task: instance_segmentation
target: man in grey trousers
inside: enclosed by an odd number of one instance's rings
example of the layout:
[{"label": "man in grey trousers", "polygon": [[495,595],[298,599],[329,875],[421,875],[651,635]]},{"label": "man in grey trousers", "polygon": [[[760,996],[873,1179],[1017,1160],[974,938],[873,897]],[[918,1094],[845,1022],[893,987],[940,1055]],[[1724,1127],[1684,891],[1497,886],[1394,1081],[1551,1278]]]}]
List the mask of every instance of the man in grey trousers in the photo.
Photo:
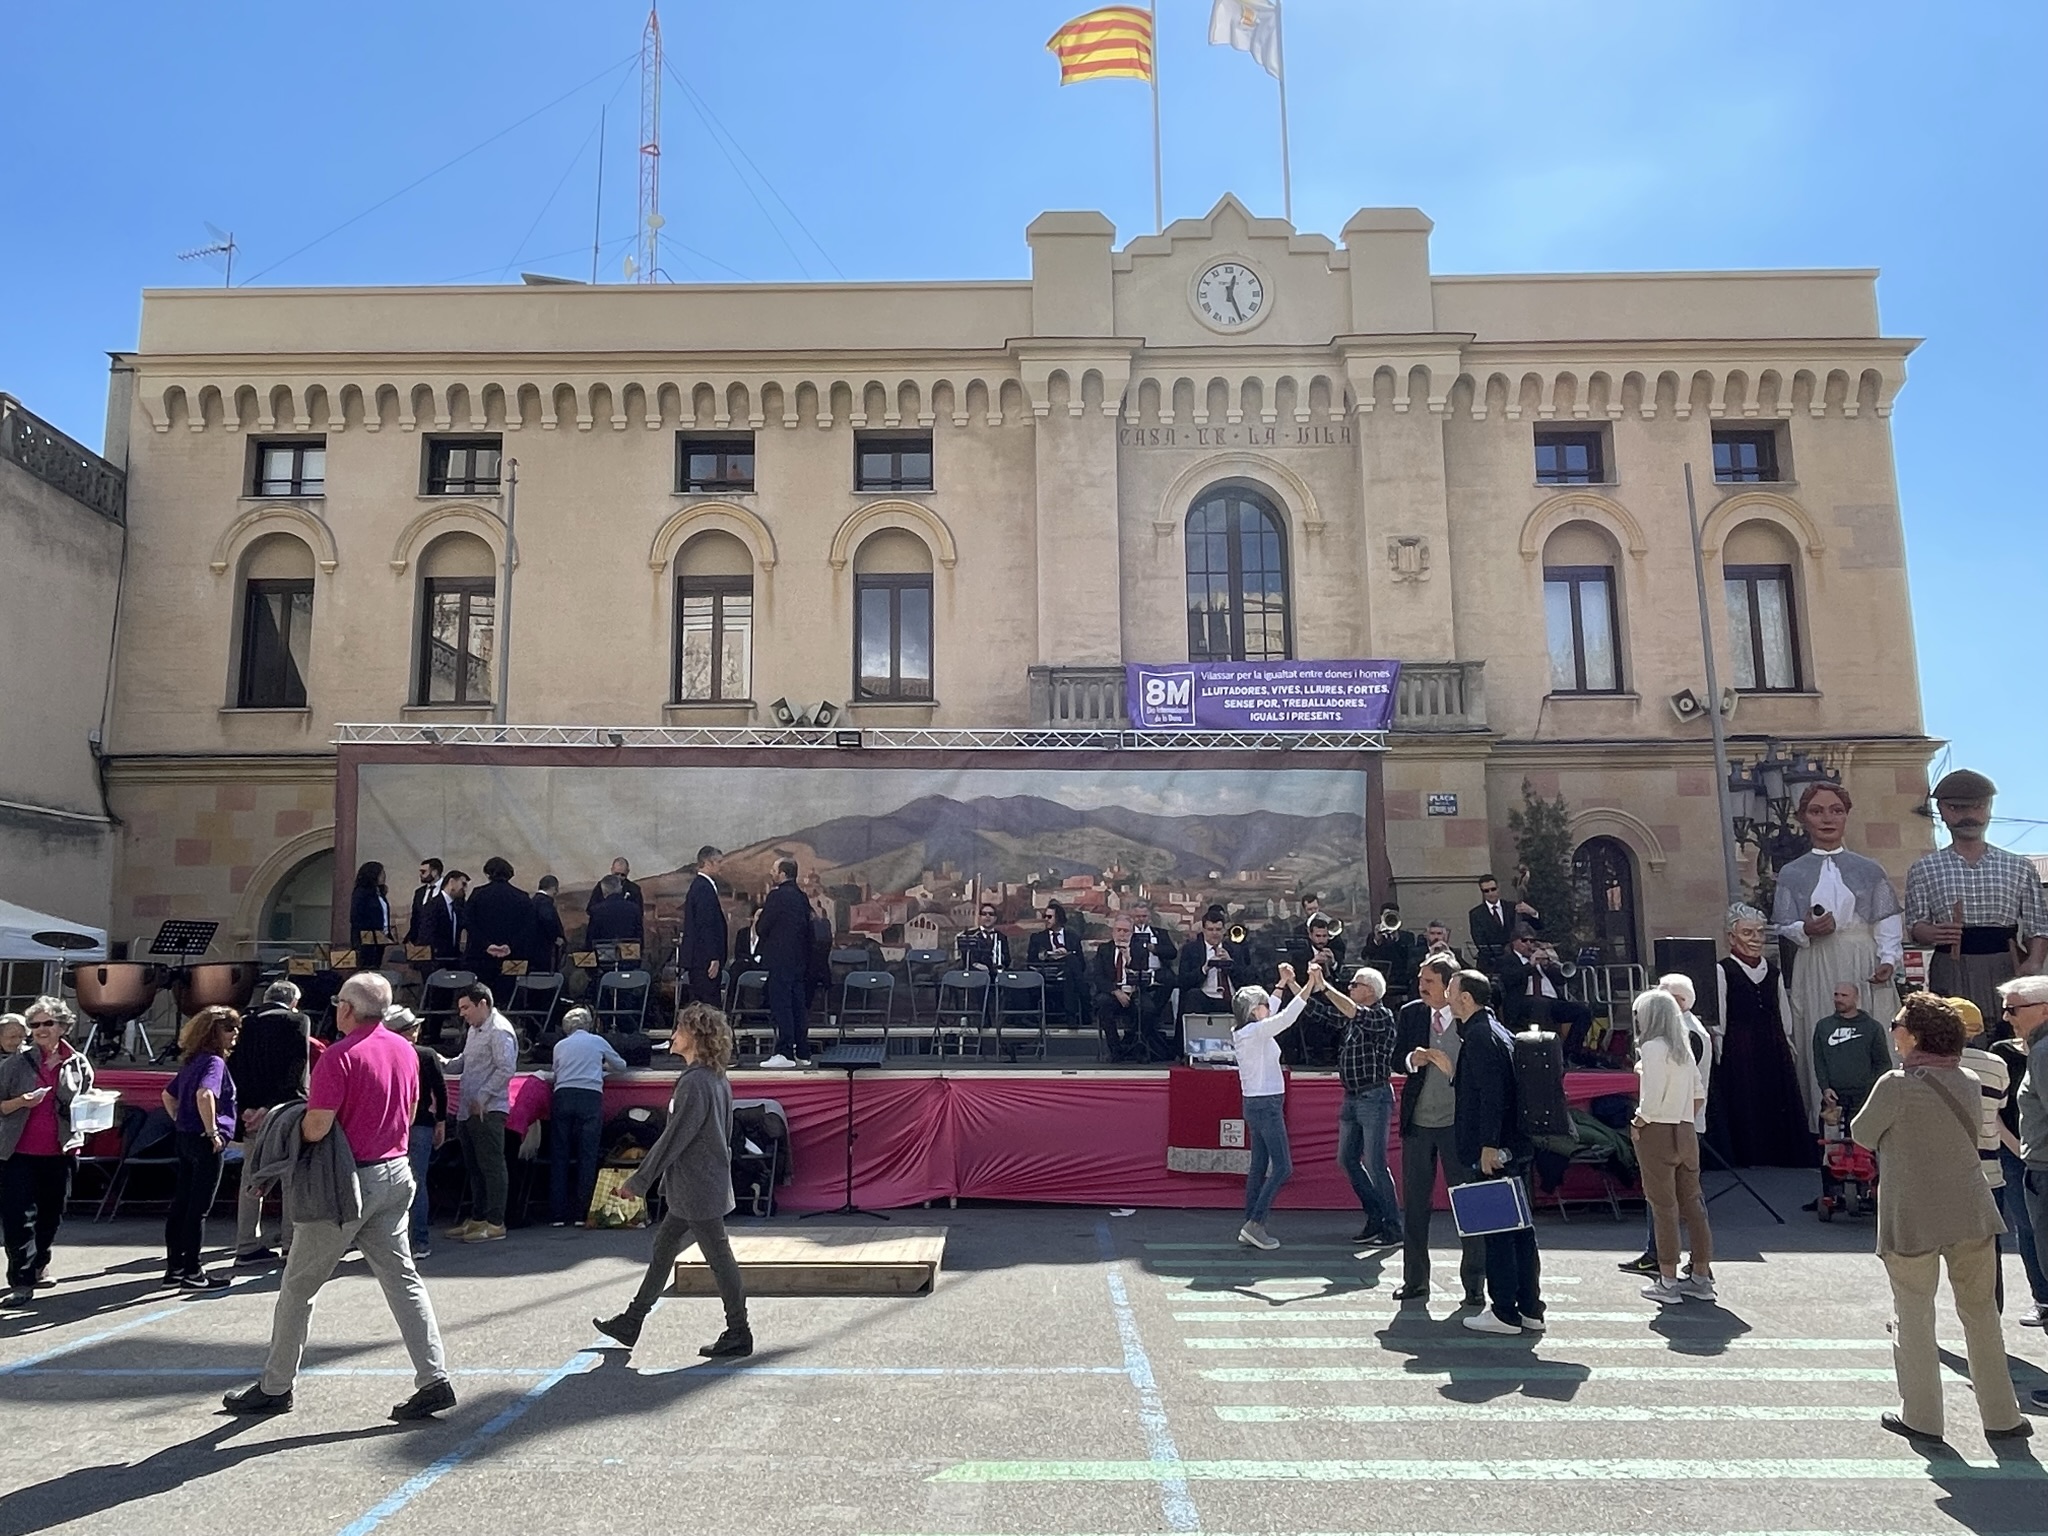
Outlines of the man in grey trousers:
[{"label": "man in grey trousers", "polygon": [[342,1038],[326,1051],[313,1072],[299,1136],[309,1144],[337,1137],[352,1159],[361,1202],[359,1212],[294,1210],[293,1240],[274,1311],[271,1348],[259,1381],[224,1397],[225,1408],[241,1415],[290,1412],[315,1296],[351,1245],[358,1247],[380,1284],[415,1368],[416,1392],[391,1410],[393,1420],[421,1420],[456,1404],[432,1305],[411,1256],[408,1221],[414,1188],[407,1147],[419,1091],[417,1054],[410,1043],[382,1027],[392,994],[384,976],[366,971],[344,981],[335,1005]]}]

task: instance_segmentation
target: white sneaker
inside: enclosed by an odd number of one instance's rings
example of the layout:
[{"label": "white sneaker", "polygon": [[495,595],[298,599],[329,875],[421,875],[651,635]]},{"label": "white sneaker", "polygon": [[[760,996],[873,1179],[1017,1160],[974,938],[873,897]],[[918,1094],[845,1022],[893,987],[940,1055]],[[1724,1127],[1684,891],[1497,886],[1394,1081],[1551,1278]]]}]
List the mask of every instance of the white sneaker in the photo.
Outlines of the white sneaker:
[{"label": "white sneaker", "polygon": [[1519,1335],[1523,1330],[1521,1323],[1510,1323],[1501,1319],[1489,1309],[1480,1311],[1466,1317],[1462,1321],[1464,1328],[1475,1332],[1496,1335]]},{"label": "white sneaker", "polygon": [[1522,1318],[1521,1327],[1523,1331],[1532,1333],[1543,1334],[1547,1329],[1547,1323],[1544,1317],[1524,1314]]},{"label": "white sneaker", "polygon": [[1268,1251],[1277,1249],[1280,1245],[1278,1241],[1270,1236],[1259,1222],[1247,1222],[1241,1228],[1237,1238],[1240,1242],[1259,1249]]},{"label": "white sneaker", "polygon": [[1676,1305],[1686,1300],[1690,1292],[1688,1288],[1694,1283],[1689,1280],[1666,1279],[1661,1276],[1639,1294],[1661,1306]]},{"label": "white sneaker", "polygon": [[1679,1286],[1686,1299],[1711,1302],[1716,1301],[1716,1289],[1713,1279],[1690,1274],[1679,1282]]},{"label": "white sneaker", "polygon": [[795,1062],[778,1052],[761,1062],[761,1068],[772,1070],[786,1070],[794,1068]]}]

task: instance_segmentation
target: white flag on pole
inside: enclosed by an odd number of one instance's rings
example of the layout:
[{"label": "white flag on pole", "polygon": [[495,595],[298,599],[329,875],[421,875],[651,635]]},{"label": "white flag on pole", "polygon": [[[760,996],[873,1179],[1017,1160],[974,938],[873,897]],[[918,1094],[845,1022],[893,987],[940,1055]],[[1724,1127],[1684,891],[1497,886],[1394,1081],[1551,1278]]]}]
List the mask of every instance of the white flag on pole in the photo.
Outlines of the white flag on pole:
[{"label": "white flag on pole", "polygon": [[1282,74],[1278,0],[1214,0],[1209,38],[1212,45],[1226,45],[1247,53],[1272,76],[1279,78]]}]

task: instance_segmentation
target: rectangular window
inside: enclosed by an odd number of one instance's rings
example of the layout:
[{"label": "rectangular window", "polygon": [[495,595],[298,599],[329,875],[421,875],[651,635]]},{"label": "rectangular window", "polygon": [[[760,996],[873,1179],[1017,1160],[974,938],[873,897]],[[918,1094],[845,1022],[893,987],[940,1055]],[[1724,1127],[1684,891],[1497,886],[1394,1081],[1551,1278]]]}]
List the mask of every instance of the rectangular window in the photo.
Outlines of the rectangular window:
[{"label": "rectangular window", "polygon": [[755,491],[755,446],[753,435],[705,437],[679,432],[677,440],[677,491],[682,492],[740,493]]},{"label": "rectangular window", "polygon": [[863,699],[928,700],[932,698],[932,595],[930,574],[861,576],[856,578],[856,694]]},{"label": "rectangular window", "polygon": [[457,578],[428,578],[424,584],[418,702],[423,705],[479,705],[491,703],[495,645],[495,583],[491,578],[465,577]]},{"label": "rectangular window", "polygon": [[315,497],[324,495],[325,467],[325,438],[284,441],[258,441],[254,447],[254,470],[250,494],[259,497]]},{"label": "rectangular window", "polygon": [[497,495],[500,485],[501,438],[491,437],[431,438],[427,444],[426,493],[434,495]]},{"label": "rectangular window", "polygon": [[1552,692],[1577,693],[1618,692],[1622,687],[1618,656],[1618,619],[1612,568],[1603,566],[1545,567],[1545,613],[1550,665],[1550,684]]},{"label": "rectangular window", "polygon": [[1724,567],[1724,589],[1728,612],[1736,688],[1746,691],[1797,691],[1802,688],[1790,566],[1782,565]]},{"label": "rectangular window", "polygon": [[750,577],[682,577],[677,584],[677,642],[673,698],[677,701],[744,701],[750,697],[752,584]]},{"label": "rectangular window", "polygon": [[1715,480],[1720,483],[1770,483],[1780,480],[1776,433],[1770,430],[1717,430],[1712,435]]},{"label": "rectangular window", "polygon": [[931,491],[933,487],[933,450],[931,433],[855,433],[855,491]]},{"label": "rectangular window", "polygon": [[314,586],[311,580],[257,580],[246,583],[237,707],[248,709],[307,707],[305,678],[310,658],[310,623]]},{"label": "rectangular window", "polygon": [[1607,481],[1603,437],[1599,431],[1539,431],[1535,435],[1536,480],[1538,484],[1551,485],[1599,484]]}]

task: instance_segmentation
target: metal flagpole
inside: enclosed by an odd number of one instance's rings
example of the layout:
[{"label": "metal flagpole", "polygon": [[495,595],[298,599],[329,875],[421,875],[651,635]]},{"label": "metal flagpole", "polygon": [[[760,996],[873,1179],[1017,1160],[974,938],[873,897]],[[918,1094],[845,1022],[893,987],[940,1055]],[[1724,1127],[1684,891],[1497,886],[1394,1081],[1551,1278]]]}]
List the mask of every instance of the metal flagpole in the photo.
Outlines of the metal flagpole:
[{"label": "metal flagpole", "polygon": [[1280,117],[1280,138],[1283,180],[1283,213],[1288,223],[1292,224],[1291,197],[1291,158],[1289,144],[1288,116],[1284,54],[1283,6],[1275,0],[1274,10],[1276,62],[1279,66],[1278,74]]},{"label": "metal flagpole", "polygon": [[1730,905],[1742,900],[1728,786],[1730,770],[1710,618],[1710,611],[1691,463],[1684,464],[1684,480],[1696,581],[1708,695],[1706,706],[1710,721],[1716,780],[1716,793],[1727,898]]},{"label": "metal flagpole", "polygon": [[1153,50],[1151,74],[1152,106],[1153,162],[1155,189],[1155,233],[1163,233],[1163,188],[1158,60],[1157,0],[1150,0],[1153,23]]},{"label": "metal flagpole", "polygon": [[513,575],[516,562],[516,496],[518,480],[518,465],[516,459],[505,459],[504,464],[504,490],[505,553],[502,570],[502,586],[496,612],[496,699],[494,711],[494,724],[506,725],[509,688],[509,634]]}]

